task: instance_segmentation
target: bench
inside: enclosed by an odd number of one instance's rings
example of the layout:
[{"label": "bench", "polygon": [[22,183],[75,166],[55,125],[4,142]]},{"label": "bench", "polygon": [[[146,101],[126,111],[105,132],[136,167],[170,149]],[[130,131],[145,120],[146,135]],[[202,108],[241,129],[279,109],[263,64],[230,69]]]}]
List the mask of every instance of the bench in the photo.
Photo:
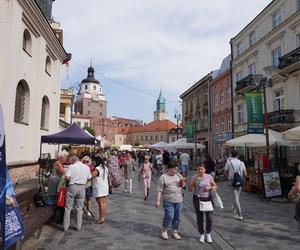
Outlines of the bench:
[{"label": "bench", "polygon": [[24,226],[24,236],[23,240],[18,242],[15,249],[22,249],[22,243],[35,233],[35,232],[39,230],[37,237],[38,238],[40,237],[43,224],[45,224],[50,218],[54,216],[54,208],[50,207],[35,207],[34,202],[34,195],[39,193],[38,187],[34,187],[36,188],[28,189],[16,194],[16,197],[20,211]]}]

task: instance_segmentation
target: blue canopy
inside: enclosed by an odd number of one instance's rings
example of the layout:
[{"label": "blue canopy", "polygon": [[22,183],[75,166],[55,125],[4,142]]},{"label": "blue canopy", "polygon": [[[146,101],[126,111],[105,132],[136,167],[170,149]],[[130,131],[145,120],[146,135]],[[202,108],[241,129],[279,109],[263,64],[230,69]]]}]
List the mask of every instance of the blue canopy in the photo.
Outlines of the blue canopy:
[{"label": "blue canopy", "polygon": [[94,137],[90,135],[83,130],[75,123],[73,123],[73,124],[64,130],[60,132],[54,134],[41,136],[41,143],[58,144],[75,144],[94,145],[99,145],[100,141]]}]

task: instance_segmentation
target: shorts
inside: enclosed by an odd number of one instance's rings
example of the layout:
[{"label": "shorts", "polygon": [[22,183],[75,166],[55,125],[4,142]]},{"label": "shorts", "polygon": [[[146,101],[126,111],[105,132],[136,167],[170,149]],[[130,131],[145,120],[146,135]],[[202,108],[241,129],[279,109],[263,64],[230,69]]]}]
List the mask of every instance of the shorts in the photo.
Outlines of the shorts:
[{"label": "shorts", "polygon": [[182,173],[183,171],[185,174],[188,170],[188,165],[181,165],[180,169]]}]

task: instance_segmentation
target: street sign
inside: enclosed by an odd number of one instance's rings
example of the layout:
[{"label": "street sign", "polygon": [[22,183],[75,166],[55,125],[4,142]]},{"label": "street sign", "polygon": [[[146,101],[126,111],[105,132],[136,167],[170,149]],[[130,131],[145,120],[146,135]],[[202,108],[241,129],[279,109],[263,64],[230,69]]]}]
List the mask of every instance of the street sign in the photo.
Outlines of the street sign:
[{"label": "street sign", "polygon": [[252,92],[250,93],[246,93],[245,96],[247,108],[248,122],[248,126],[247,133],[250,134],[264,134],[263,112],[262,109],[262,97],[260,92]]},{"label": "street sign", "polygon": [[5,140],[4,123],[4,119],[1,104],[0,105],[0,217],[1,227],[2,245],[2,249],[6,249],[13,245],[19,240],[23,238],[23,224],[18,207],[12,183],[8,173],[6,162]]}]

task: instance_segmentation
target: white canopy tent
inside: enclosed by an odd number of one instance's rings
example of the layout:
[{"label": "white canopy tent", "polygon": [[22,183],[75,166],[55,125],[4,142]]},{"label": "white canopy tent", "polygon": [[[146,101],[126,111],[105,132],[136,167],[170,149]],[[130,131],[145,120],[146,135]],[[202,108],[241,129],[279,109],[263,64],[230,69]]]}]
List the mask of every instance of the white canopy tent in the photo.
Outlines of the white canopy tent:
[{"label": "white canopy tent", "polygon": [[282,135],[283,133],[283,138],[286,140],[296,141],[300,141],[300,126],[293,128],[283,132]]},{"label": "white canopy tent", "polygon": [[[168,149],[194,149],[195,147],[195,143],[188,143],[186,138],[181,138],[178,140],[173,142],[166,145],[165,148]],[[205,146],[203,144],[197,143],[197,149],[205,149]]]},{"label": "white canopy tent", "polygon": [[119,150],[122,151],[132,151],[132,145],[126,144],[124,144],[120,146]]},{"label": "white canopy tent", "polygon": [[150,148],[159,149],[164,149],[168,143],[164,141],[163,141],[150,145]]}]

